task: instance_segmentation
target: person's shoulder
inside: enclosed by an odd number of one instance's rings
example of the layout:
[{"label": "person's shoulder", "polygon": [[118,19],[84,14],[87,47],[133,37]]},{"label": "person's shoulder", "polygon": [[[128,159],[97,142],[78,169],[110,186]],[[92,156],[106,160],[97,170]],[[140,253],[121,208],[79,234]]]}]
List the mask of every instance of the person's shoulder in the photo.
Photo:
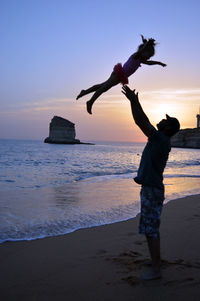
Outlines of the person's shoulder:
[{"label": "person's shoulder", "polygon": [[137,59],[137,52],[136,52],[131,55],[131,56],[133,59]]},{"label": "person's shoulder", "polygon": [[141,61],[140,56],[136,51],[135,53],[133,53],[130,57],[132,60],[137,61]]},{"label": "person's shoulder", "polygon": [[151,136],[149,137],[155,136],[153,135],[157,135],[158,131],[152,124],[150,124],[151,130]]},{"label": "person's shoulder", "polygon": [[164,141],[170,141],[169,137],[165,135],[162,131],[157,130],[156,128],[152,126],[151,134],[151,138],[154,139]]},{"label": "person's shoulder", "polygon": [[164,148],[162,149],[166,151],[166,152],[170,152],[171,148],[171,143],[170,138],[161,131],[154,129],[156,130],[152,132],[152,134],[151,141],[156,144],[160,146],[158,147]]}]

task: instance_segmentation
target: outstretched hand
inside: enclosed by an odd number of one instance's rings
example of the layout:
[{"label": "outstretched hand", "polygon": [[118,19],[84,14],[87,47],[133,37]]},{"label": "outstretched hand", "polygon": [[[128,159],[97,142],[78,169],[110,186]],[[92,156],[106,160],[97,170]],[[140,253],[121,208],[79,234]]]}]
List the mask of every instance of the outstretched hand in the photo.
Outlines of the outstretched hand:
[{"label": "outstretched hand", "polygon": [[131,102],[138,101],[138,92],[136,93],[135,94],[135,90],[136,89],[132,90],[126,85],[125,84],[122,88],[122,92]]}]

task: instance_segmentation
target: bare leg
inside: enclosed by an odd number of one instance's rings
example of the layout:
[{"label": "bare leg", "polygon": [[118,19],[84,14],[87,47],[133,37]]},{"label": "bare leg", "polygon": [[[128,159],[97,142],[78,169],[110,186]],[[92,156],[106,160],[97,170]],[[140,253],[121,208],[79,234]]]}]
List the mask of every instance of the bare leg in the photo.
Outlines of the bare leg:
[{"label": "bare leg", "polygon": [[92,92],[94,92],[102,86],[105,82],[104,83],[98,84],[91,87],[85,90],[81,90],[81,91],[77,97],[76,96],[77,101],[79,98],[84,96]]},{"label": "bare leg", "polygon": [[93,104],[99,96],[103,93],[107,91],[114,86],[120,83],[120,82],[117,75],[113,72],[108,80],[102,84],[101,85],[96,91],[92,97],[86,104],[88,113],[91,114],[92,114],[92,108]]},{"label": "bare leg", "polygon": [[161,264],[160,253],[160,237],[156,238],[148,236],[146,236],[147,241],[150,254],[152,261],[152,270],[148,273],[140,278],[144,279],[142,280],[151,280],[161,278],[161,272],[160,268]]},{"label": "bare leg", "polygon": [[160,271],[160,260],[161,262],[160,255],[160,237],[156,238],[147,236],[146,237],[148,244],[148,246],[152,261],[152,268],[156,271]]}]

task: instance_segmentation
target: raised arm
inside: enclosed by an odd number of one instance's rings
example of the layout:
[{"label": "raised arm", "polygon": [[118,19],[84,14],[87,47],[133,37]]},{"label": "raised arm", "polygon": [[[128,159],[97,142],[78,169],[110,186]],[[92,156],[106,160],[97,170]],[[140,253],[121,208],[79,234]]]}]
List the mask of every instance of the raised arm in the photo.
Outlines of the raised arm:
[{"label": "raised arm", "polygon": [[153,127],[150,122],[148,118],[144,112],[140,104],[138,97],[138,93],[135,93],[135,88],[133,91],[126,85],[122,87],[122,92],[130,101],[133,118],[135,122],[142,131],[147,137],[150,137]]},{"label": "raised arm", "polygon": [[143,64],[150,65],[159,65],[163,67],[167,66],[167,65],[161,62],[157,61],[148,60],[146,61],[142,61]]}]

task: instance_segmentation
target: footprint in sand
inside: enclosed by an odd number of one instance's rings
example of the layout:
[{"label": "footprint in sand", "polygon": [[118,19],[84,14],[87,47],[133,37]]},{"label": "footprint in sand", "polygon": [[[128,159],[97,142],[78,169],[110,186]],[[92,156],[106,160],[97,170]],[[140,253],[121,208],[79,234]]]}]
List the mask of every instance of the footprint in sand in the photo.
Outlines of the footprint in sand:
[{"label": "footprint in sand", "polygon": [[195,285],[195,279],[191,277],[183,279],[171,280],[163,282],[163,285],[166,286],[183,286],[185,287],[187,285]]},{"label": "footprint in sand", "polygon": [[107,250],[103,249],[101,249],[97,251],[97,255],[99,255],[107,253]]},{"label": "footprint in sand", "polygon": [[134,244],[137,245],[141,245],[145,242],[141,241],[135,241]]},{"label": "footprint in sand", "polygon": [[[116,257],[110,258],[113,261],[123,266],[126,270],[120,272],[127,273],[131,273],[132,275],[125,277],[120,279],[124,281],[131,285],[138,285],[144,282],[137,276],[145,266],[150,265],[150,262],[145,258],[138,252],[130,251],[121,253]],[[178,287],[187,286],[192,286],[199,285],[200,281],[196,279],[196,276],[191,275],[191,277],[183,278],[180,277],[184,274],[177,271],[174,275],[179,279],[174,279],[167,280],[164,275],[163,279],[158,279],[162,285],[167,286],[180,286]],[[177,270],[183,269],[192,268],[196,270],[200,269],[200,263],[198,262],[191,263],[186,261],[182,259],[176,259],[171,261],[167,260],[162,260],[161,264],[163,271],[166,270],[166,274],[169,267],[173,266]],[[170,271],[170,277],[172,275]],[[136,276],[132,274],[136,273]],[[145,263],[148,262],[148,264]],[[169,275],[168,278],[169,279]]]}]

